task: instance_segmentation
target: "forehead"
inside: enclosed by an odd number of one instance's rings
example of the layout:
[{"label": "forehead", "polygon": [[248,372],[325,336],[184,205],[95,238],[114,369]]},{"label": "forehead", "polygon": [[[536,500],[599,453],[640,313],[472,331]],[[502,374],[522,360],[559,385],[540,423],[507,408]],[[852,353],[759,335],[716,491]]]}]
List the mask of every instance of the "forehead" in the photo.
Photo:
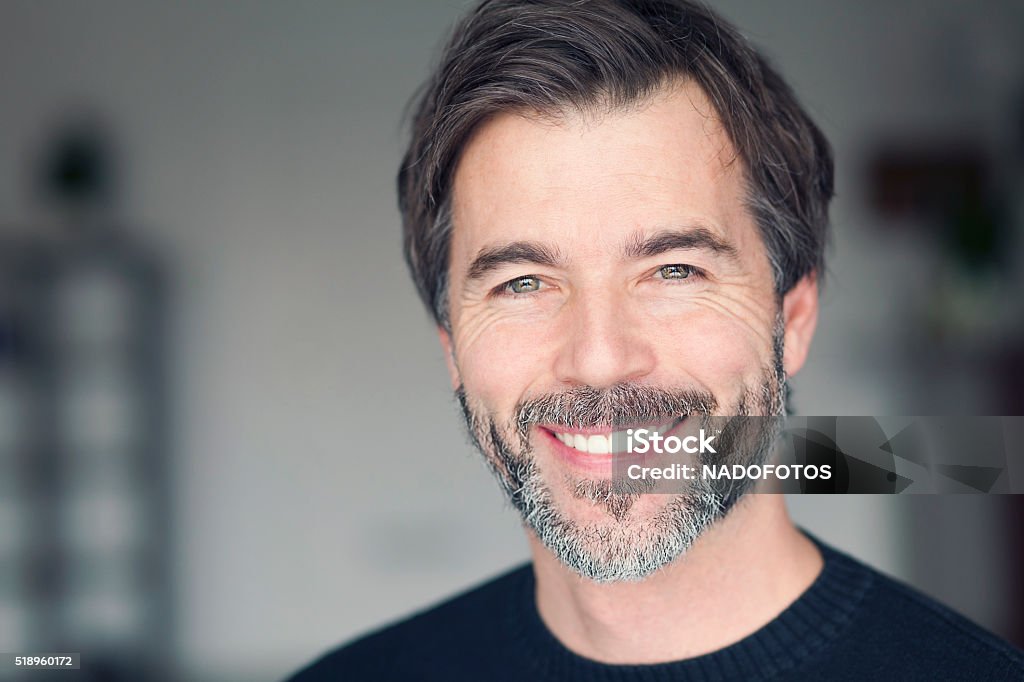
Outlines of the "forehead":
[{"label": "forehead", "polygon": [[593,114],[567,113],[557,118],[507,112],[492,117],[477,130],[464,149],[453,180],[453,223],[452,262],[471,257],[471,251],[496,241],[517,239],[576,240],[578,245],[598,250],[620,241],[625,234],[655,230],[683,223],[701,223],[745,250],[759,243],[747,208],[743,165],[701,88],[691,83],[682,83],[663,90],[649,100],[628,110]]}]

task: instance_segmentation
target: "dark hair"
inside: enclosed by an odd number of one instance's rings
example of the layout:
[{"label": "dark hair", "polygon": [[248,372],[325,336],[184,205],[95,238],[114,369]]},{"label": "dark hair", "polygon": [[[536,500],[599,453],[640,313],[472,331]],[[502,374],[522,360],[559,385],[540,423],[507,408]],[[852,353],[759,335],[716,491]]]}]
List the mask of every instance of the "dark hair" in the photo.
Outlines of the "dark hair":
[{"label": "dark hair", "polygon": [[403,220],[404,253],[419,292],[438,324],[448,328],[447,294],[453,172],[469,135],[488,117],[503,111],[528,111],[551,115],[569,109],[622,108],[650,97],[672,79],[686,79],[700,86],[709,99],[745,166],[749,208],[758,225],[772,265],[776,294],[781,296],[806,274],[823,272],[829,202],[833,193],[833,159],[828,142],[797,101],[791,89],[736,29],[705,6],[686,0],[486,0],[458,23],[431,78],[425,83],[413,110],[412,137],[398,176],[398,201]]}]

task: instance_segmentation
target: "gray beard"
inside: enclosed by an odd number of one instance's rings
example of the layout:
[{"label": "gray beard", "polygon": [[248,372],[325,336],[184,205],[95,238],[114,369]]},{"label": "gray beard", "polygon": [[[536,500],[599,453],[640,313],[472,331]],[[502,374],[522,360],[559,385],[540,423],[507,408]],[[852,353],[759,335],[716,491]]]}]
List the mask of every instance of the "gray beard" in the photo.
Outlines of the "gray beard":
[{"label": "gray beard", "polygon": [[566,517],[556,506],[549,483],[544,480],[528,439],[532,425],[542,423],[581,428],[596,425],[664,422],[666,416],[694,415],[706,422],[714,414],[736,416],[760,415],[769,417],[735,421],[727,450],[731,459],[714,463],[764,464],[770,456],[785,413],[786,378],[782,363],[783,324],[778,316],[773,337],[773,364],[763,370],[758,384],[746,390],[732,410],[721,412],[713,395],[690,390],[674,391],[622,383],[601,391],[584,385],[558,394],[535,397],[516,406],[512,421],[503,429],[492,415],[474,405],[461,385],[456,394],[470,436],[523,521],[562,564],[583,577],[597,582],[640,581],[685,553],[703,533],[725,516],[749,489],[750,483],[699,478],[689,482],[685,492],[666,496],[670,498],[649,520],[629,520],[629,511],[644,492],[650,492],[653,482],[565,478],[565,483],[573,496],[603,508],[609,519],[604,523],[580,524]]}]

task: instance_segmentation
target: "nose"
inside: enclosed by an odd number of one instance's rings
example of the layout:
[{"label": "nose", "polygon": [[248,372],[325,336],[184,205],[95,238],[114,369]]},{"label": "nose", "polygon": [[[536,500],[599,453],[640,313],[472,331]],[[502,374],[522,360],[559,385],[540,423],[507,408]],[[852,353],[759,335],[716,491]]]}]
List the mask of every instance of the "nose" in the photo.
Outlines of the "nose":
[{"label": "nose", "polygon": [[619,383],[635,381],[651,373],[655,367],[655,353],[644,333],[642,321],[636,319],[625,297],[612,295],[587,296],[578,291],[571,303],[563,308],[565,336],[557,358],[555,372],[558,380],[569,385],[586,385],[597,388],[606,388]]}]

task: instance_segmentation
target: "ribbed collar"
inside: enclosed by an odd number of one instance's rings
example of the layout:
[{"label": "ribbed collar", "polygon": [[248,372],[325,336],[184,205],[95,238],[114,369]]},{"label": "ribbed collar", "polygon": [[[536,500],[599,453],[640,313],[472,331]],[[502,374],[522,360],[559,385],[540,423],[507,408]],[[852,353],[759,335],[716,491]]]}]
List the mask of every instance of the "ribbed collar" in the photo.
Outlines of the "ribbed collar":
[{"label": "ribbed collar", "polygon": [[805,659],[826,647],[837,638],[852,618],[873,580],[873,574],[862,565],[824,544],[812,536],[808,536],[819,547],[824,559],[823,569],[810,587],[775,619],[742,640],[717,651],[689,659],[652,665],[609,665],[579,656],[560,643],[541,620],[535,601],[535,578],[532,570],[523,571],[521,583],[510,593],[513,603],[509,611],[514,638],[518,641],[517,653],[527,657],[537,679],[573,682],[658,682],[685,680],[708,682],[727,680],[767,680],[796,667]]}]

